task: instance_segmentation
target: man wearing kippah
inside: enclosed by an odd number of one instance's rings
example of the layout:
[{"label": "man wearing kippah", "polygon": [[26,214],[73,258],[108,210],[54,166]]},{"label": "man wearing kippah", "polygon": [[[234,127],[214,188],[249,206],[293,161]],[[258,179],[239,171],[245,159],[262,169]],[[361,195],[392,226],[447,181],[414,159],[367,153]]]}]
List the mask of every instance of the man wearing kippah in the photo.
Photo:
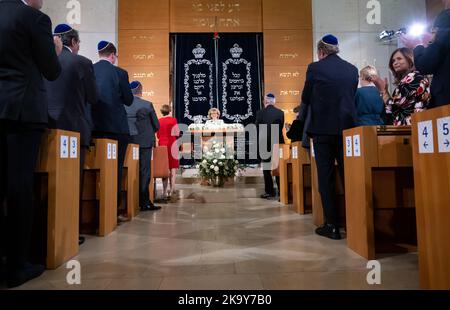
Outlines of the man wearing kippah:
[{"label": "man wearing kippah", "polygon": [[[3,277],[3,256],[6,255],[7,287],[15,287],[41,275],[46,268],[41,265],[33,265],[29,262],[33,217],[33,176],[37,161],[43,131],[47,126],[47,101],[43,78],[54,80],[59,76],[61,69],[57,56],[61,52],[62,46],[60,39],[52,37],[51,21],[49,17],[40,11],[43,0],[5,0],[0,2],[0,230],[0,277]],[[6,253],[3,251],[6,244]]]},{"label": "man wearing kippah", "polygon": [[[80,204],[83,185],[83,169],[85,154],[90,145],[92,126],[92,121],[90,117],[90,106],[97,104],[97,90],[92,61],[78,54],[80,46],[80,40],[78,31],[66,24],[60,24],[55,27],[54,35],[60,37],[63,43],[63,49],[59,57],[62,68],[62,72],[59,78],[52,82],[47,81],[46,83],[48,102],[49,124],[49,128],[53,128],[71,131],[75,131],[80,133]],[[79,244],[83,243],[84,238],[80,237]]]},{"label": "man wearing kippah", "polygon": [[[275,107],[276,101],[275,95],[269,92],[265,97],[264,103],[265,107],[257,113],[255,126],[256,124],[258,135],[258,148],[264,176],[265,189],[265,193],[261,195],[261,199],[270,199],[276,196],[274,188],[272,172],[272,157],[273,145],[280,144],[284,144],[283,128],[284,126],[284,112]],[[279,192],[280,181],[279,176],[276,176],[276,180],[278,192]],[[266,159],[263,155],[266,151],[268,155]]]},{"label": "man wearing kippah", "polygon": [[343,157],[343,146],[342,135],[344,130],[355,126],[356,109],[354,100],[358,85],[358,71],[356,67],[338,57],[339,49],[338,39],[332,35],[326,35],[319,42],[317,48],[317,54],[319,61],[309,65],[302,97],[303,104],[309,105],[311,116],[310,121],[305,129],[309,136],[313,138],[313,146],[316,160],[319,188],[326,222],[323,226],[316,229],[317,234],[328,238],[337,240],[341,239],[339,228],[337,199],[335,189],[335,161],[338,162],[340,177],[344,180]]},{"label": "man wearing kippah", "polygon": [[161,209],[161,207],[156,207],[150,199],[149,188],[151,173],[151,167],[152,149],[155,144],[155,133],[159,130],[160,126],[157,116],[152,103],[142,99],[142,95],[143,89],[142,84],[138,81],[133,81],[130,85],[134,98],[133,104],[130,106],[125,108],[127,113],[131,139],[132,143],[138,144],[140,146],[139,151],[139,186],[140,188],[139,203],[141,211],[152,211]]},{"label": "man wearing kippah", "polygon": [[[129,129],[125,106],[130,106],[133,102],[133,96],[130,89],[128,74],[125,70],[115,66],[117,59],[117,50],[113,43],[105,41],[98,42],[98,50],[100,61],[94,64],[94,69],[99,96],[98,103],[92,107],[92,116],[94,124],[93,136],[96,138],[102,138],[116,140],[118,143],[118,151],[117,200],[118,206],[120,205],[122,172],[126,151],[129,141]],[[118,222],[128,221],[129,219],[118,214]]]}]

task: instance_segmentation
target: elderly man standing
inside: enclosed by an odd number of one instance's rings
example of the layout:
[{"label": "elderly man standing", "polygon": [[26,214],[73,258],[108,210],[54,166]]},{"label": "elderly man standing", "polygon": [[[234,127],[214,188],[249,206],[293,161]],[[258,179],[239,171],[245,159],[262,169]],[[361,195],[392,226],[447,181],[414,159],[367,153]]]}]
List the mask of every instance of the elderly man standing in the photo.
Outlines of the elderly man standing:
[{"label": "elderly man standing", "polygon": [[133,105],[125,107],[127,114],[130,133],[132,143],[139,144],[139,186],[140,188],[139,203],[141,211],[152,211],[161,209],[161,207],[155,206],[150,199],[149,188],[151,173],[151,167],[152,149],[155,145],[155,133],[159,130],[160,126],[157,116],[152,103],[142,99],[142,84],[138,81],[134,81],[129,84],[134,97]]},{"label": "elderly man standing", "polygon": [[341,239],[338,224],[338,214],[337,199],[335,191],[335,161],[337,160],[341,176],[343,179],[343,147],[342,136],[344,130],[355,126],[356,109],[354,100],[358,85],[358,71],[356,67],[338,57],[339,50],[338,39],[332,35],[326,35],[318,42],[317,51],[319,61],[310,64],[307,71],[306,80],[302,96],[303,103],[310,106],[311,119],[306,129],[308,135],[313,138],[314,148],[317,166],[319,189],[323,206],[326,224],[316,229],[316,233],[325,237],[337,240]]},{"label": "elderly man standing", "polygon": [[[265,193],[260,197],[263,199],[269,199],[276,196],[274,188],[272,173],[272,164],[271,166],[273,145],[280,144],[284,144],[283,128],[284,126],[284,112],[275,107],[276,99],[272,92],[266,95],[264,103],[265,104],[265,108],[257,113],[256,119],[256,123],[258,134],[258,147],[261,158],[264,177],[265,189]],[[279,191],[279,177],[276,177],[277,187]],[[264,153],[267,152],[265,157]]]},{"label": "elderly man standing", "polygon": [[[43,129],[47,128],[47,101],[43,77],[49,80],[55,80],[59,76],[61,69],[57,56],[61,52],[62,44],[60,39],[53,39],[50,18],[41,12],[42,0],[0,0],[0,208],[1,230],[6,226],[7,234],[3,230],[0,235],[6,241],[7,287],[16,287],[44,273],[44,265],[31,265],[28,261],[33,218],[33,175],[38,155]],[[5,222],[3,206],[6,199],[6,220]],[[0,252],[0,266],[4,260]],[[4,246],[0,243],[0,250]]]}]

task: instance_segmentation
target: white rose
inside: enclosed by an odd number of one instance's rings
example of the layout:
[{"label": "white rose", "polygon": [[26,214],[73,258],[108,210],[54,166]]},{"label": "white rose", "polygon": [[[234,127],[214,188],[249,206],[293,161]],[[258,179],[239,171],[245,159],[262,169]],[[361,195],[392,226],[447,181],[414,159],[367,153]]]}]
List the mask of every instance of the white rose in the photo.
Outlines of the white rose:
[{"label": "white rose", "polygon": [[220,153],[220,151],[221,150],[217,149],[216,148],[215,153]]},{"label": "white rose", "polygon": [[218,162],[217,159],[214,159],[213,162],[215,164]]},{"label": "white rose", "polygon": [[223,153],[227,152],[226,151],[225,148],[222,148],[221,151]]},{"label": "white rose", "polygon": [[209,156],[212,156],[214,154],[211,152],[207,152],[208,157]]},{"label": "white rose", "polygon": [[216,167],[213,165],[211,165],[210,168],[212,170]]},{"label": "white rose", "polygon": [[225,159],[226,158],[223,154],[220,158],[221,159]]},{"label": "white rose", "polygon": [[200,165],[196,165],[196,169],[199,169],[200,167]]},{"label": "white rose", "polygon": [[203,162],[201,163],[206,164],[207,162],[207,160],[203,160]]},{"label": "white rose", "polygon": [[223,166],[223,163],[221,162],[218,163],[220,164],[218,165]]},{"label": "white rose", "polygon": [[217,173],[219,171],[219,167],[216,166],[214,169]]}]

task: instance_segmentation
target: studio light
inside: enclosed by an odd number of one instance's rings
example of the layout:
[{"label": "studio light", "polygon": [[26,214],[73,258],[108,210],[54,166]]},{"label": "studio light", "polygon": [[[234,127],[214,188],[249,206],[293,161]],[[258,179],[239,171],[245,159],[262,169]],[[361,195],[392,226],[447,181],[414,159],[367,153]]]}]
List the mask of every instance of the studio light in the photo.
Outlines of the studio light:
[{"label": "studio light", "polygon": [[414,37],[419,37],[425,33],[426,29],[426,25],[422,23],[416,23],[407,28],[401,28],[397,31],[393,30],[383,30],[379,35],[379,40],[383,42],[388,42],[393,41],[398,39],[401,35],[406,34],[410,35]]}]

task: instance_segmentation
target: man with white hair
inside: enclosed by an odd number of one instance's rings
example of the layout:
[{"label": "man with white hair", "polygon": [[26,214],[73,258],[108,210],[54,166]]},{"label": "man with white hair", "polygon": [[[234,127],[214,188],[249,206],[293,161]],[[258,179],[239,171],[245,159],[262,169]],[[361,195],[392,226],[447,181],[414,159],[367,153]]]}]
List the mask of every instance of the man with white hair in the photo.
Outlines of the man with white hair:
[{"label": "man with white hair", "polygon": [[338,39],[332,35],[326,35],[319,41],[317,51],[319,61],[309,65],[302,97],[303,103],[310,106],[311,118],[306,130],[309,136],[313,138],[313,146],[315,154],[318,176],[319,189],[326,221],[325,225],[316,230],[317,234],[331,239],[340,240],[341,236],[339,231],[337,199],[335,189],[335,161],[338,162],[341,177],[343,180],[343,130],[355,127],[356,109],[354,100],[358,85],[358,69],[338,56],[339,50]]},{"label": "man with white hair", "polygon": [[[256,120],[256,124],[258,132],[258,145],[259,155],[262,155],[261,158],[264,176],[265,188],[265,193],[260,197],[264,199],[269,199],[276,196],[274,188],[272,173],[272,168],[271,166],[273,145],[280,144],[284,144],[284,138],[282,130],[284,125],[284,112],[275,107],[276,99],[272,92],[266,95],[264,100],[265,108],[257,113]],[[276,177],[277,187],[279,191],[279,177]],[[265,157],[263,153],[268,154]]]}]

